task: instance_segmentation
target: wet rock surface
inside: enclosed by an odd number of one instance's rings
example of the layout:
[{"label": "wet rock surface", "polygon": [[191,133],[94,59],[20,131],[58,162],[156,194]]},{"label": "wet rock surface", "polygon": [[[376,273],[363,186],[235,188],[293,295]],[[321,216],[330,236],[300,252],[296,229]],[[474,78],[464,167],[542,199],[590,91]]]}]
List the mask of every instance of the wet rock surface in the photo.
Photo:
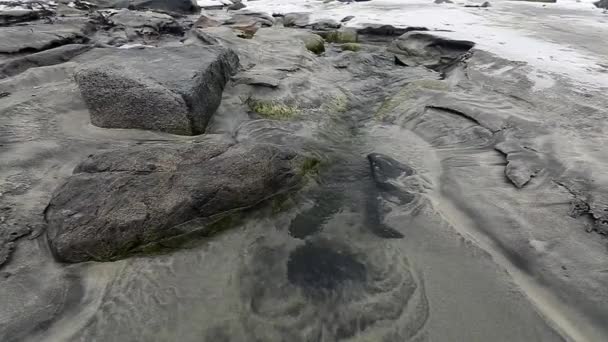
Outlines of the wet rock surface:
[{"label": "wet rock surface", "polygon": [[86,25],[80,24],[32,24],[24,27],[0,27],[0,54],[13,54],[21,52],[34,52],[43,50],[65,44],[82,43],[87,41],[85,34]]},{"label": "wet rock surface", "polygon": [[[474,48],[473,42],[450,39],[432,28],[358,24],[367,17],[354,10],[351,20],[315,20],[315,13],[263,13],[250,1],[245,9],[206,10],[201,17],[190,1],[100,1],[53,4],[16,15],[0,16],[1,42],[0,73],[0,245],[0,341],[44,340],[93,341],[139,340],[154,341],[527,341],[604,340],[606,311],[605,242],[608,203],[600,164],[605,101],[600,92],[573,86],[556,77],[553,85],[541,89],[530,67]],[[327,6],[357,6],[334,3]]]}]

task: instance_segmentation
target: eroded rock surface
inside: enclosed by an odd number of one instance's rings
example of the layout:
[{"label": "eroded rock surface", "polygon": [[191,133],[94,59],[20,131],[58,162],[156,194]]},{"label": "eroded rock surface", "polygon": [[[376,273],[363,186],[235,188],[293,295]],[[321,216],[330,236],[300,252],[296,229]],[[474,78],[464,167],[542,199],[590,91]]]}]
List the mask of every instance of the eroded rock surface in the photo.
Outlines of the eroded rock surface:
[{"label": "eroded rock surface", "polygon": [[88,40],[85,34],[86,29],[85,25],[75,24],[45,24],[38,23],[25,26],[20,26],[0,27],[0,54],[9,54],[21,52],[32,52],[39,51],[65,44],[82,43]]}]

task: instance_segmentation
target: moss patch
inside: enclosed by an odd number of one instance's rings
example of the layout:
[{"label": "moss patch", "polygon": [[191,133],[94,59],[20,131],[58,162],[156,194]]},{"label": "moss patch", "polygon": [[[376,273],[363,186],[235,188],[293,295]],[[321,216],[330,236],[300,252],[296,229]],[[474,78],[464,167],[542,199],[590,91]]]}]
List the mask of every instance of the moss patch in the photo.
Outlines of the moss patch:
[{"label": "moss patch", "polygon": [[358,35],[355,29],[341,29],[334,31],[328,32],[325,36],[325,41],[332,43],[354,43],[358,42]]},{"label": "moss patch", "polygon": [[255,98],[248,98],[245,102],[249,109],[262,117],[269,119],[276,120],[287,120],[295,116],[299,112],[295,106],[290,106],[276,101],[253,99]]},{"label": "moss patch", "polygon": [[343,113],[347,111],[348,109],[348,97],[341,93],[332,97],[326,104],[323,109],[332,112],[339,113]]},{"label": "moss patch", "polygon": [[305,157],[303,161],[301,162],[299,171],[302,176],[314,176],[318,175],[319,171],[319,168],[321,163],[319,159],[312,157]]},{"label": "moss patch", "polygon": [[305,47],[310,51],[318,55],[319,55],[325,52],[325,47],[323,38],[321,36],[314,34],[310,34],[303,38],[304,44],[305,42]]},{"label": "moss patch", "polygon": [[341,48],[344,51],[352,51],[356,52],[360,50],[361,48],[360,44],[356,43],[346,43],[342,45]]}]

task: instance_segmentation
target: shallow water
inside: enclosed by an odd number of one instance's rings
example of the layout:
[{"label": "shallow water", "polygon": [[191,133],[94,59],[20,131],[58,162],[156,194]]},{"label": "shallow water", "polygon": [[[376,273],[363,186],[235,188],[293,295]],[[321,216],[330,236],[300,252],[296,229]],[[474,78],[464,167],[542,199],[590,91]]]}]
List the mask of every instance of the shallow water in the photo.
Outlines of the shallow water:
[{"label": "shallow water", "polygon": [[[0,339],[8,341],[339,341],[560,341],[603,341],[608,334],[604,323],[608,312],[605,243],[595,234],[585,233],[586,220],[569,217],[571,195],[553,182],[567,173],[584,179],[584,170],[591,169],[599,182],[604,160],[602,121],[606,112],[589,110],[606,104],[596,93],[584,97],[571,81],[551,74],[553,82],[538,82],[536,68],[477,50],[466,66],[442,75],[422,68],[396,68],[392,59],[377,53],[361,53],[347,71],[334,69],[335,50],[317,59],[300,57],[289,42],[258,58],[268,64],[295,62],[302,71],[285,79],[277,97],[299,97],[307,109],[292,122],[254,120],[238,106],[242,88],[235,86],[226,90],[223,103],[212,124],[211,133],[226,133],[242,144],[252,140],[288,146],[315,154],[322,161],[319,173],[300,192],[247,213],[242,223],[216,236],[158,256],[139,256],[111,263],[88,263],[68,266],[54,262],[43,238],[22,242],[1,278]],[[146,140],[184,140],[188,138],[138,131],[93,128],[69,78],[70,65],[39,68],[0,85],[16,94],[1,109],[11,109],[1,122],[10,129],[10,148],[3,152],[12,167],[0,170],[7,179],[30,179],[31,190],[20,197],[25,215],[36,216],[45,206],[52,191],[82,157],[108,147],[127,145]],[[516,142],[535,154],[513,159],[540,168],[520,190],[505,175],[509,160],[493,147],[500,141]],[[346,108],[317,106],[332,95],[346,98]],[[36,113],[23,118],[23,106]],[[24,86],[43,83],[42,91]]]}]

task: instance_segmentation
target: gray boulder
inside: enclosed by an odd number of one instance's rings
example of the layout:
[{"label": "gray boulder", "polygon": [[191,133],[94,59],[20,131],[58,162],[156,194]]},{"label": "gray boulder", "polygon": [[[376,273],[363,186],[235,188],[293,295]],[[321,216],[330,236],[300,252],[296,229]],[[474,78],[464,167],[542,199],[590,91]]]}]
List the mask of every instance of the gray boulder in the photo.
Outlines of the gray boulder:
[{"label": "gray boulder", "polygon": [[127,8],[135,10],[151,9],[152,10],[159,10],[182,13],[196,13],[200,11],[200,9],[194,0],[89,0],[89,2],[95,5],[99,8],[112,8],[116,9]]},{"label": "gray boulder", "polygon": [[594,5],[599,8],[608,9],[608,0],[599,0],[601,1],[594,2]]},{"label": "gray boulder", "polygon": [[135,128],[159,131],[183,135],[203,134],[209,120],[219,106],[224,87],[232,74],[236,73],[239,63],[237,55],[231,50],[217,46],[205,46],[189,45],[177,47],[137,49],[95,49],[81,56],[89,62],[75,74],[75,78],[90,113],[92,123],[98,127],[113,128]]},{"label": "gray boulder", "polygon": [[93,155],[76,167],[73,174],[64,185],[57,189],[45,212],[45,218],[48,224],[47,235],[49,244],[55,256],[63,262],[103,261],[116,260],[146,249],[152,243],[163,245],[162,241],[174,243],[176,239],[199,234],[206,236],[212,233],[217,219],[251,207],[278,194],[284,193],[295,188],[302,178],[302,159],[294,152],[269,145],[252,144],[231,146],[228,142],[173,143],[149,146],[145,145]]},{"label": "gray boulder", "polygon": [[13,53],[39,51],[66,44],[81,43],[88,41],[85,35],[85,26],[65,24],[34,24],[30,25],[5,27],[0,27],[0,53]]}]

